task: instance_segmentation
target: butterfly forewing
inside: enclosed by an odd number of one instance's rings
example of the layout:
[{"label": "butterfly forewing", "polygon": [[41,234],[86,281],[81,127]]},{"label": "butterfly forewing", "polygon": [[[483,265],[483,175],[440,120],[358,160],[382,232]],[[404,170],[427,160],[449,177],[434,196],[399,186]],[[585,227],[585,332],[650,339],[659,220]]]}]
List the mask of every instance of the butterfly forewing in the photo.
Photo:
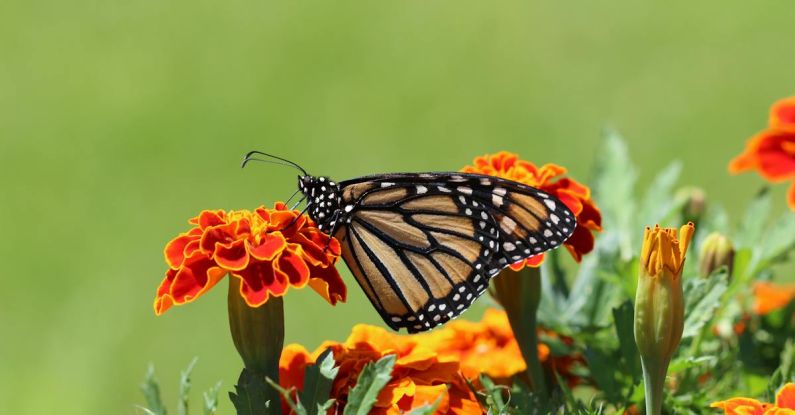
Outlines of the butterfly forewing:
[{"label": "butterfly forewing", "polygon": [[541,191],[518,183],[482,175],[452,173],[373,175],[340,183],[339,209],[331,226],[337,230],[334,236],[341,241],[343,258],[370,300],[387,324],[394,329],[406,328],[410,333],[427,330],[458,316],[486,290],[490,278],[506,266],[560,245],[571,235],[575,225],[573,215],[560,201]]}]

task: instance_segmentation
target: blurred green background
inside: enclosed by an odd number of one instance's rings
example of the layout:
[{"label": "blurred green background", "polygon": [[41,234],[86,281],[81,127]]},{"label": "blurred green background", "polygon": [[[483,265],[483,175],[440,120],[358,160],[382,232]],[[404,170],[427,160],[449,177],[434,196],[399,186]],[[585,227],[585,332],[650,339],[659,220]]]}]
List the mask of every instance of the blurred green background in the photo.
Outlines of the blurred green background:
[{"label": "blurred green background", "polygon": [[[204,208],[251,208],[286,198],[295,188],[296,171],[264,164],[241,170],[238,163],[246,150],[259,149],[293,159],[311,172],[345,178],[378,172],[458,169],[477,155],[507,148],[536,163],[554,162],[567,166],[574,177],[587,182],[603,126],[612,125],[626,135],[643,184],[674,158],[684,161],[684,182],[705,188],[709,197],[737,214],[762,182],[756,175],[727,176],[727,161],[742,149],[745,138],[763,127],[770,102],[795,92],[795,56],[792,52],[795,10],[789,2],[671,2],[655,5],[638,2],[395,2],[107,1],[0,1],[0,217],[2,265],[0,295],[0,414],[133,414],[142,399],[137,388],[150,361],[154,363],[172,409],[179,369],[198,355],[194,396],[220,378],[225,396],[241,367],[228,334],[224,283],[196,302],[154,317],[152,299],[165,270],[161,249],[169,239],[187,228],[186,220]],[[287,342],[300,342],[313,349],[324,339],[344,339],[354,323],[381,323],[346,270],[350,301],[332,309],[310,290],[287,294]],[[775,199],[784,207],[784,186],[778,186]],[[224,395],[220,414],[232,412]],[[466,316],[478,319],[482,304]]]}]

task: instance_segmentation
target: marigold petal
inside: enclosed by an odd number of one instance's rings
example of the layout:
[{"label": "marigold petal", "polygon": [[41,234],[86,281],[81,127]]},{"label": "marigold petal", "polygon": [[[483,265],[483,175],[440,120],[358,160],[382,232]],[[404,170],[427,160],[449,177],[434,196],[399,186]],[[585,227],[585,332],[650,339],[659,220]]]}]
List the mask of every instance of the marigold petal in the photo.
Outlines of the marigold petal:
[{"label": "marigold petal", "polygon": [[342,278],[334,265],[327,266],[329,267],[310,266],[310,273],[311,277],[309,281],[309,285],[312,289],[323,297],[328,302],[332,305],[336,305],[337,302],[345,302],[347,297],[347,288]]},{"label": "marigold petal", "polygon": [[776,407],[782,408],[795,409],[795,384],[791,383],[787,383],[782,387],[778,390],[776,397]]},{"label": "marigold petal", "polygon": [[298,344],[291,344],[284,347],[280,357],[279,370],[279,384],[283,387],[287,388],[294,387],[298,390],[303,390],[304,374],[305,367],[314,362],[313,358],[304,347]]},{"label": "marigold petal", "polygon": [[709,405],[713,408],[723,409],[725,415],[763,415],[766,409],[770,407],[770,404],[760,402],[754,399],[746,398],[734,398],[724,401],[714,402]]},{"label": "marigold petal", "polygon": [[788,205],[791,210],[795,211],[795,182],[794,180],[788,191],[787,197],[787,201]]},{"label": "marigold petal", "polygon": [[398,404],[401,399],[407,396],[412,396],[415,394],[416,386],[411,378],[406,377],[395,381],[389,382],[381,391],[377,397],[377,400],[375,406],[383,408],[388,408]]},{"label": "marigold petal", "polygon": [[309,281],[310,273],[310,269],[304,261],[301,256],[289,250],[285,250],[276,264],[277,265],[277,269],[285,274],[291,286],[298,288],[303,287]]},{"label": "marigold petal", "polygon": [[200,213],[197,223],[201,229],[205,229],[209,227],[221,225],[221,224],[225,223],[225,212],[221,210],[212,211],[206,210]]},{"label": "marigold petal", "polygon": [[195,249],[195,243],[199,236],[194,233],[190,232],[188,233],[184,233],[173,239],[167,244],[164,250],[164,254],[166,261],[170,268],[177,269],[182,265],[186,257],[190,255],[190,254],[186,249],[192,242]]},{"label": "marigold petal", "polygon": [[226,271],[218,267],[211,261],[197,254],[186,261],[184,266],[177,270],[170,269],[166,272],[166,276],[159,289],[154,305],[155,313],[159,315],[166,311],[171,305],[188,303],[194,300],[211,288],[225,275]]},{"label": "marigold petal", "polygon": [[246,248],[246,240],[238,240],[227,244],[216,243],[213,257],[218,265],[228,270],[234,271],[238,271],[246,268],[249,264],[250,257]]},{"label": "marigold petal", "polygon": [[247,248],[251,256],[260,261],[272,261],[287,245],[286,240],[280,232],[276,232],[263,235],[258,245],[254,245],[252,242],[247,242]]},{"label": "marigold petal", "polygon": [[786,129],[791,128],[795,128],[795,97],[788,97],[775,102],[771,107],[769,119],[769,127]]},{"label": "marigold petal", "polygon": [[440,384],[438,385],[421,385],[416,386],[413,394],[411,394],[410,404],[404,407],[405,404],[400,406],[402,410],[407,412],[411,409],[423,406],[424,405],[432,405],[441,397],[442,399],[437,408],[435,413],[440,414],[444,414],[448,413],[450,404],[450,398],[446,384]]},{"label": "marigold petal", "polygon": [[579,223],[570,237],[564,244],[566,248],[570,253],[577,263],[581,262],[583,255],[593,251],[595,244],[595,238],[591,232],[583,226],[579,226]]}]

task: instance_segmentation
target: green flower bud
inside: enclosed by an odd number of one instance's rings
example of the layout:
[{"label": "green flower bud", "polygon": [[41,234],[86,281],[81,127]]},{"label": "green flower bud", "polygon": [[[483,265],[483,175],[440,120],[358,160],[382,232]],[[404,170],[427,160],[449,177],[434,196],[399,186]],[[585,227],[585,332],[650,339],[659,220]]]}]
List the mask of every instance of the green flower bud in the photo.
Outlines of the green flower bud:
[{"label": "green flower bud", "polygon": [[735,251],[731,241],[725,236],[716,232],[712,232],[703,242],[700,250],[699,267],[699,272],[702,277],[706,277],[721,267],[726,266],[728,271],[729,276],[731,276],[733,267]]},{"label": "green flower bud", "polygon": [[681,207],[682,218],[686,221],[697,223],[703,215],[706,209],[706,194],[701,188],[695,187],[686,187],[681,189],[677,193],[676,198],[682,203]]},{"label": "green flower bud", "polygon": [[680,229],[678,235],[676,228],[647,228],[644,236],[635,305],[634,332],[642,363],[646,395],[646,414],[651,415],[659,415],[661,411],[665,378],[671,358],[678,347],[682,336],[684,321],[684,305],[681,275],[687,248],[694,232],[694,225],[690,223]]}]

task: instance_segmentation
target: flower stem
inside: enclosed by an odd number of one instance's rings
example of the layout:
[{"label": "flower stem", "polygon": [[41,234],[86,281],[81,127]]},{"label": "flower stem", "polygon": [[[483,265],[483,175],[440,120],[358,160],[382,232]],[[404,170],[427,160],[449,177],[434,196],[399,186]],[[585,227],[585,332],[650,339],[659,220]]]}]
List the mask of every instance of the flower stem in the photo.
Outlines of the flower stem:
[{"label": "flower stem", "polygon": [[646,415],[660,415],[664,396],[664,384],[667,371],[668,363],[659,362],[653,359],[642,359],[641,360],[643,371],[644,385],[645,391]]},{"label": "flower stem", "polygon": [[535,392],[543,397],[548,395],[544,371],[538,356],[537,312],[541,294],[541,277],[539,268],[527,267],[518,272],[506,269],[499,276],[493,280],[494,295],[504,308],[526,364],[527,368],[527,375]]},{"label": "flower stem", "polygon": [[[245,369],[262,381],[262,385],[266,385],[264,378],[270,378],[276,383],[279,379],[279,361],[284,342],[284,322],[283,301],[281,297],[270,297],[261,307],[252,307],[248,305],[240,294],[240,279],[231,276],[228,297],[228,309],[230,328],[234,344],[244,363]],[[280,395],[274,388],[265,386],[264,394],[269,404],[268,413],[278,414],[281,410]]]}]

